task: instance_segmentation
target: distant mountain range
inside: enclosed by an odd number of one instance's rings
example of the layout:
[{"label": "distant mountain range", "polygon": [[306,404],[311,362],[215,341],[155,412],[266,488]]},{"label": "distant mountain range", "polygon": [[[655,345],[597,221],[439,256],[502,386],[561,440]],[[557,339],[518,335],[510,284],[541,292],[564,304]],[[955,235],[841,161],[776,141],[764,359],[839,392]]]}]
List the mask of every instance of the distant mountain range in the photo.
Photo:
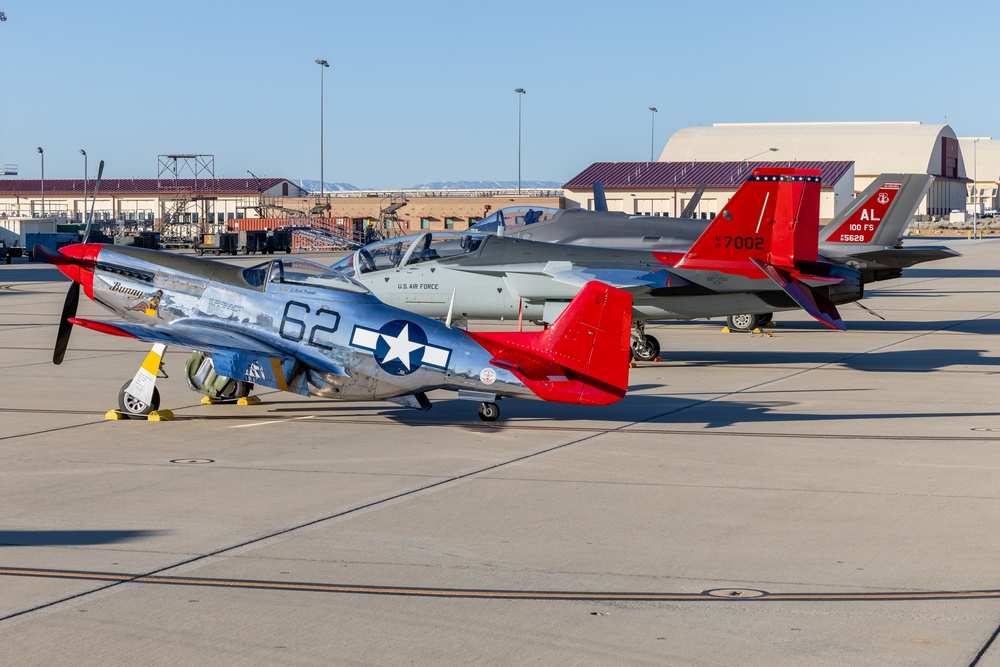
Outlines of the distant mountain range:
[{"label": "distant mountain range", "polygon": [[[485,181],[434,182],[421,184],[401,189],[412,190],[501,190],[517,188],[517,181]],[[562,183],[551,181],[535,181],[521,180],[521,189],[561,189]],[[327,192],[336,192],[357,191],[363,189],[348,183],[325,183],[323,189]],[[288,179],[293,183],[311,192],[320,192],[320,180],[302,179]],[[377,188],[381,190],[389,190],[392,188]]]}]

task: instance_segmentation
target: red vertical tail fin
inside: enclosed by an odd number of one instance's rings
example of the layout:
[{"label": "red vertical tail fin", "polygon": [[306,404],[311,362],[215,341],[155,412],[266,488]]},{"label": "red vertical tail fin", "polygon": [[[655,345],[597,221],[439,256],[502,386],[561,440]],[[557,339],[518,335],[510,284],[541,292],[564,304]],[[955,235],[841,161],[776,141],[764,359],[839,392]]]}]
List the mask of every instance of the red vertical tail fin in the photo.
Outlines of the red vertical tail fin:
[{"label": "red vertical tail fin", "polygon": [[604,405],[619,401],[627,391],[629,365],[632,297],[628,292],[594,281],[588,283],[547,330],[531,332],[466,332],[493,355],[492,364],[511,371],[530,389],[543,400],[590,405]]},{"label": "red vertical tail fin", "polygon": [[815,169],[757,168],[676,265],[677,269],[714,270],[760,278],[762,273],[752,260],[791,267],[795,260],[816,261],[817,255],[819,217],[818,213],[820,172]]}]

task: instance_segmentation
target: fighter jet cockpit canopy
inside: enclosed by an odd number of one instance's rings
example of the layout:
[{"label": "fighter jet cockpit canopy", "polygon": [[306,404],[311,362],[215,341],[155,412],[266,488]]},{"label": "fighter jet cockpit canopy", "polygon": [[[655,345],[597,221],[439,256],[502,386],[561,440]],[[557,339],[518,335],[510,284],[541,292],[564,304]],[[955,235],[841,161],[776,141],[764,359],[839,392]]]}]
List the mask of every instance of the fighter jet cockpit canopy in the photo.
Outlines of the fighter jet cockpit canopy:
[{"label": "fighter jet cockpit canopy", "polygon": [[469,230],[493,234],[498,233],[499,228],[513,229],[552,219],[560,210],[556,208],[533,206],[504,207],[470,227]]},{"label": "fighter jet cockpit canopy", "polygon": [[421,262],[468,255],[477,252],[487,235],[481,233],[459,232],[425,232],[421,234],[390,238],[367,245],[333,265],[333,269],[351,277],[362,274],[413,265]]},{"label": "fighter jet cockpit canopy", "polygon": [[273,283],[320,287],[356,293],[370,293],[369,289],[342,272],[312,261],[300,259],[276,259],[247,268],[243,272],[243,279],[252,287],[264,288]]}]

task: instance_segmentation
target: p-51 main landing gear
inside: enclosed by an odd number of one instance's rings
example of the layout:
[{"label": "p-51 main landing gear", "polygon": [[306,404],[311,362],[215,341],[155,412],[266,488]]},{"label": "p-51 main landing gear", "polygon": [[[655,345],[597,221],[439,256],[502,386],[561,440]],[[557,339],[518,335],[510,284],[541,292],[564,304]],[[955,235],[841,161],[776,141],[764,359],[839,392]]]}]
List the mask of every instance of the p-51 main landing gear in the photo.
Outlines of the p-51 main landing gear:
[{"label": "p-51 main landing gear", "polygon": [[132,380],[124,384],[119,392],[118,402],[121,414],[131,419],[147,419],[152,412],[159,410],[160,398],[154,383],[158,377],[168,377],[162,371],[162,358],[167,346],[156,342],[146,357],[142,365]]}]

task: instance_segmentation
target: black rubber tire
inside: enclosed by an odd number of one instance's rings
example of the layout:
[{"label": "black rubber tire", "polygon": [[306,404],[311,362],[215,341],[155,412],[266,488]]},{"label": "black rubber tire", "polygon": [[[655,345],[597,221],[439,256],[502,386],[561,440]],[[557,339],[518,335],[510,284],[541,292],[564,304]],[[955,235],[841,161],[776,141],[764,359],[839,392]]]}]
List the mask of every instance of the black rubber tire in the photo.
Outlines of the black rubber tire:
[{"label": "black rubber tire", "polygon": [[131,419],[146,419],[150,413],[158,409],[160,404],[160,398],[157,387],[153,389],[152,400],[150,404],[146,404],[128,394],[125,393],[132,381],[130,380],[124,384],[120,390],[118,398],[119,407],[120,411]]},{"label": "black rubber tire", "polygon": [[756,314],[755,324],[756,328],[762,328],[766,326],[772,319],[774,313]]},{"label": "black rubber tire", "polygon": [[249,251],[248,247],[244,246],[243,246],[241,250],[241,251],[243,255],[248,255],[250,251]]},{"label": "black rubber tire", "polygon": [[642,361],[651,361],[658,357],[660,352],[660,344],[656,338],[648,334],[644,336],[644,345],[637,345],[633,344],[631,347],[632,356],[637,360]]},{"label": "black rubber tire", "polygon": [[496,403],[488,402],[483,402],[480,406],[478,413],[481,420],[485,422],[491,422],[496,421],[499,417],[500,411]]},{"label": "black rubber tire", "polygon": [[727,325],[732,331],[749,332],[756,328],[757,316],[753,314],[739,314],[735,315],[727,316]]}]

